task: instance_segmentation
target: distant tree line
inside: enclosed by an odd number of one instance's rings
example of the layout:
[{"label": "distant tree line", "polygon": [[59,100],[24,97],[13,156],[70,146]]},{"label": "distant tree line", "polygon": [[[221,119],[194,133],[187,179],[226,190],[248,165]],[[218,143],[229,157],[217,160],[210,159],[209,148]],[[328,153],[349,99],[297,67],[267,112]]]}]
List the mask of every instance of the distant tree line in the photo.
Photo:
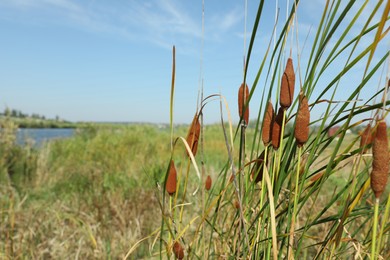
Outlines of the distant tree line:
[{"label": "distant tree line", "polygon": [[[19,110],[15,109],[11,109],[7,107],[6,106],[3,113],[0,112],[0,115],[9,117],[18,118],[30,118],[37,119],[46,120],[46,118],[44,115],[36,114],[38,113],[33,113],[30,115]],[[59,116],[56,116],[55,119],[56,121],[60,121],[60,120]]]}]

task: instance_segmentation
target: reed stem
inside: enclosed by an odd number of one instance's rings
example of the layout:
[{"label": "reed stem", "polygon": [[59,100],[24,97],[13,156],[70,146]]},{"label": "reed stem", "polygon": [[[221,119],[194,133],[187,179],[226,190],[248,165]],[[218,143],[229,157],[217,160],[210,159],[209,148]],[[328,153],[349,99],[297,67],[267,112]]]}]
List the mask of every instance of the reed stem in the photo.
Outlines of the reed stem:
[{"label": "reed stem", "polygon": [[376,241],[377,231],[379,212],[379,198],[376,198],[375,200],[374,213],[374,220],[372,229],[372,233],[371,250],[371,258],[369,259],[373,260],[377,259],[376,254],[376,250],[375,252],[376,246]]}]

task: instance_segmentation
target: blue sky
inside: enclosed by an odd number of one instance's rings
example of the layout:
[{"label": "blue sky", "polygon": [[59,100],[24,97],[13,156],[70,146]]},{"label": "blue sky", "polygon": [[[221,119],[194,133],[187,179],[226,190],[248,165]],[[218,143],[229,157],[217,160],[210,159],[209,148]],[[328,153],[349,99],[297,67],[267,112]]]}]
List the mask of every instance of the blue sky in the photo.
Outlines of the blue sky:
[{"label": "blue sky", "polygon": [[[0,63],[0,110],[8,107],[53,118],[57,115],[70,121],[119,121],[169,123],[169,104],[172,58],[172,45],[176,45],[176,76],[175,123],[189,123],[195,111],[199,84],[202,34],[202,1],[184,1],[180,0],[150,1],[128,0],[113,1],[91,0],[80,1],[70,0],[0,0],[0,30],[1,34]],[[244,33],[244,1],[232,0],[205,0],[205,22],[203,60],[203,72],[205,96],[221,92],[227,99],[233,117],[237,116],[237,91],[243,77]],[[248,84],[252,83],[270,38],[275,14],[275,1],[267,1],[248,74]],[[308,40],[312,39],[313,33],[310,28],[316,28],[325,0],[302,0],[298,15],[300,40],[302,45],[307,34],[311,32]],[[248,0],[248,6],[246,43],[248,44],[251,30],[257,9],[258,1]],[[215,102],[205,109],[205,122],[210,123],[219,122],[219,103]],[[286,14],[285,7],[287,1],[280,0],[280,20],[285,21]],[[388,37],[378,49],[378,56],[388,50],[389,42]],[[258,88],[253,98],[254,107],[253,118],[262,89]],[[369,11],[377,1],[369,1]],[[379,76],[374,83],[378,84]],[[361,6],[357,4],[354,10]]]}]

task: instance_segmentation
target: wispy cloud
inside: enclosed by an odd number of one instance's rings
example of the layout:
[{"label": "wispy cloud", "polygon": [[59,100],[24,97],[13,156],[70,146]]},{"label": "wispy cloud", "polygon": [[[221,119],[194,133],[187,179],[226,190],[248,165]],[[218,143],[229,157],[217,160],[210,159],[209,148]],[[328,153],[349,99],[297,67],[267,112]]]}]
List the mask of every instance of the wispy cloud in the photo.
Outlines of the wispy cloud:
[{"label": "wispy cloud", "polygon": [[225,39],[227,35],[228,36],[241,37],[243,36],[243,28],[237,28],[237,25],[242,23],[244,18],[244,9],[236,6],[229,10],[220,11],[211,15],[210,22],[206,24],[206,29],[207,35],[211,37],[213,41],[214,40],[220,41]]},{"label": "wispy cloud", "polygon": [[109,3],[93,2],[93,4],[71,0],[14,0],[12,1],[0,0],[0,5],[13,12],[22,12],[36,15],[37,19],[44,23],[51,23],[50,19],[55,19],[56,24],[61,23],[71,25],[80,29],[95,32],[100,32],[112,34],[132,40],[145,41],[165,47],[171,46],[175,42],[183,43],[183,45],[190,45],[195,39],[199,39],[201,35],[201,10],[199,6],[199,17],[194,17],[194,11],[184,7],[180,1],[169,0],[163,1],[133,1],[125,3],[116,3],[114,6]]},{"label": "wispy cloud", "polygon": [[[23,15],[28,14],[29,19],[32,17],[36,19],[35,23],[60,24],[95,33],[109,34],[129,40],[145,42],[170,49],[172,44],[181,45],[181,51],[188,52],[199,48],[202,33],[201,24],[202,8],[200,4],[195,4],[178,0],[126,1],[113,4],[109,2],[65,0],[0,0],[0,10],[0,20],[4,15],[9,19],[18,19],[18,22],[23,22]],[[231,31],[244,19],[243,8],[236,5],[224,9],[207,13],[208,9],[206,5],[206,39],[213,41],[219,41],[226,36],[237,36],[240,30]],[[9,11],[18,15],[5,14]],[[31,23],[27,18],[25,23]]]}]

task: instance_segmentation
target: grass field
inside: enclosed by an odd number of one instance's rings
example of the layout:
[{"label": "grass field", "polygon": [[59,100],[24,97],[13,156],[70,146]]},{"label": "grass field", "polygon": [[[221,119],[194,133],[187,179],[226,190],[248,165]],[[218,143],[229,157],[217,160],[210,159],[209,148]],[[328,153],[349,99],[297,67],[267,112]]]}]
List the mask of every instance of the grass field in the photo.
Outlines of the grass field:
[{"label": "grass field", "polygon": [[[110,257],[114,258],[123,257],[134,243],[150,234],[159,224],[160,211],[156,195],[156,182],[163,184],[167,160],[169,160],[169,128],[160,128],[156,125],[133,125],[129,126],[94,126],[77,130],[75,137],[50,142],[39,148],[19,147],[15,143],[14,131],[4,132],[2,137],[0,207],[1,216],[0,241],[1,258],[73,258],[78,257],[82,259],[94,257],[103,258]],[[219,138],[218,127],[212,125],[206,128],[209,138],[207,142],[211,148],[207,152],[207,170],[214,175],[224,162],[225,155],[223,139]],[[136,257],[147,256],[148,249],[144,246],[137,250]],[[187,132],[187,126],[178,127],[178,134]]]},{"label": "grass field", "polygon": [[[159,205],[156,184],[163,186],[169,153],[170,132],[168,128],[159,128],[154,125],[134,125],[130,126],[102,127],[97,126],[78,130],[74,137],[47,143],[41,148],[21,147],[12,144],[13,136],[12,130],[1,138],[10,142],[2,142],[0,213],[1,211],[0,246],[1,258],[28,258],[32,259],[51,258],[78,258],[82,259],[91,258],[123,258],[133,245],[159,228],[161,211]],[[226,149],[219,125],[206,125],[205,130],[205,170],[215,181],[226,162]],[[314,206],[309,202],[302,211],[309,211],[310,206],[320,209],[327,204],[327,199],[344,187],[347,182],[352,163],[348,162],[326,180],[323,189],[327,192],[322,192]],[[157,247],[153,236],[138,247],[131,255],[131,259],[150,258],[151,246]],[[320,155],[325,160],[330,156],[334,143]],[[185,166],[185,151],[181,150],[183,161],[176,161],[178,169]],[[185,135],[188,126],[177,127],[177,135]],[[194,189],[198,182],[197,177],[191,177],[192,183],[190,189]],[[328,211],[324,216],[333,214],[338,211],[336,206]],[[347,143],[356,138],[355,133],[347,137]],[[248,128],[248,137],[253,136],[255,129]],[[313,165],[313,172],[323,164]],[[321,236],[320,227],[316,235]],[[190,205],[195,208],[200,205]],[[212,190],[213,195],[218,194]],[[235,219],[231,214],[229,218]]]}]

